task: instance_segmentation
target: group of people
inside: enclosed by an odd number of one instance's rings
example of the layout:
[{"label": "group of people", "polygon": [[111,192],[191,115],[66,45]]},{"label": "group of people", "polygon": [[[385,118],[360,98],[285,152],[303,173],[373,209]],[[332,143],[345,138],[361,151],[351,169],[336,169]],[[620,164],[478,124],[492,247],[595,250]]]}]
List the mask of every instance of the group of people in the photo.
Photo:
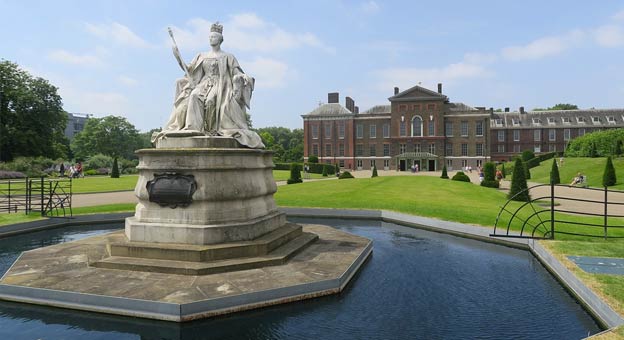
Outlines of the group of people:
[{"label": "group of people", "polygon": [[574,178],[570,184],[570,186],[574,185],[583,184],[585,181],[585,176],[581,174],[583,173],[578,172],[576,176]]},{"label": "group of people", "polygon": [[78,161],[75,165],[71,165],[67,168],[64,163],[61,163],[59,167],[59,176],[64,178],[67,174],[67,177],[72,178],[79,178],[84,177],[82,163]]},{"label": "group of people", "polygon": [[419,164],[415,163],[417,164],[413,164],[411,168],[411,172],[414,173],[416,173],[420,171],[419,166]]}]

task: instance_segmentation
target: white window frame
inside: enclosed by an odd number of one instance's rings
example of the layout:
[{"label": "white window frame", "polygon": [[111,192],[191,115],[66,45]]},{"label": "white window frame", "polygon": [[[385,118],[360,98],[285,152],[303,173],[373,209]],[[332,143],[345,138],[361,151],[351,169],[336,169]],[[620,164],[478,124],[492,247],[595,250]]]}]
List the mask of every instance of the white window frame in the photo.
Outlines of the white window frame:
[{"label": "white window frame", "polygon": [[513,141],[518,142],[516,141],[520,141],[520,130],[516,130],[518,129],[514,130],[513,131]]},{"label": "white window frame", "polygon": [[[414,137],[423,137],[423,132],[424,134],[423,127],[423,118],[417,115],[413,117],[412,116],[411,125],[411,136]],[[415,134],[414,124],[417,119],[421,120],[420,121],[420,125],[419,128],[420,132],[417,136],[417,134]]]},{"label": "white window frame", "polygon": [[372,139],[376,138],[376,126],[377,125],[373,124],[369,126],[369,138]]}]

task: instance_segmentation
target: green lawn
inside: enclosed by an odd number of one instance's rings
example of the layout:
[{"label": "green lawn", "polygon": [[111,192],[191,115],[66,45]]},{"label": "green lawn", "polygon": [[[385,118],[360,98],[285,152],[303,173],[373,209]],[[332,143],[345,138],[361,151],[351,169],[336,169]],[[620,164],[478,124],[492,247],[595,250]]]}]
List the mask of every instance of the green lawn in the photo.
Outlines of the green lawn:
[{"label": "green lawn", "polygon": [[[596,187],[602,187],[602,178],[606,163],[606,158],[603,157],[599,158],[564,158],[563,166],[559,167],[560,177],[562,184],[569,184],[579,171],[587,176],[589,186]],[[531,182],[545,183],[549,183],[550,179],[550,173],[552,166],[552,160],[546,160],[537,167],[531,169]],[[613,159],[614,167],[616,171],[616,176],[618,180],[616,185],[610,188],[615,189],[624,190],[624,158]]]},{"label": "green lawn", "polygon": [[[273,170],[273,176],[276,182],[277,181],[285,181],[289,179],[290,177],[290,170]],[[329,177],[324,177],[320,174],[311,173],[310,176],[311,179],[316,179],[331,178],[328,176]],[[303,179],[303,173],[301,173],[302,177]]]}]

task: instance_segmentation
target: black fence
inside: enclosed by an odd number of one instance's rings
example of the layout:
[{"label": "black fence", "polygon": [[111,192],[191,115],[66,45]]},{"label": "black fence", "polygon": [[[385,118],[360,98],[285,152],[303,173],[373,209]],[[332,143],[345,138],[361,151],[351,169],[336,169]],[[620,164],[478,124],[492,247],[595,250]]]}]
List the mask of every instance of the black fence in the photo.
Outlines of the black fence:
[{"label": "black fence", "polygon": [[[583,188],[564,185],[543,184],[526,189],[534,195],[528,202],[518,202],[510,198],[500,210],[495,222],[494,233],[490,236],[543,239],[554,239],[556,234],[588,237],[611,238],[624,238],[624,192],[606,188]],[[536,191],[543,193],[535,195]],[[519,192],[516,196],[524,194]]]},{"label": "black fence", "polygon": [[16,213],[23,212],[27,214],[32,213],[38,213],[42,216],[53,217],[63,217],[72,216],[72,209],[71,205],[72,193],[72,182],[71,178],[50,179],[42,177],[40,178],[32,178],[5,180],[0,181],[0,212]]}]

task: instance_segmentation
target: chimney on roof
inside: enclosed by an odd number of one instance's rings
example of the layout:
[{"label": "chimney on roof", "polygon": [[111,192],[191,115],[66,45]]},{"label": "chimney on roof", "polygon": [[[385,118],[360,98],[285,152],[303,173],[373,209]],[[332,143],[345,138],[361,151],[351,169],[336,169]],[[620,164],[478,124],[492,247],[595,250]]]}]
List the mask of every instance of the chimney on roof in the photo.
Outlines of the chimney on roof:
[{"label": "chimney on roof", "polygon": [[441,94],[442,94],[442,83],[438,83],[438,93]]},{"label": "chimney on roof", "polygon": [[332,93],[328,93],[328,103],[339,103],[339,94],[338,92],[334,92]]},{"label": "chimney on roof", "polygon": [[397,95],[399,92],[399,87],[394,87],[394,95]]},{"label": "chimney on roof", "polygon": [[504,110],[504,112],[510,112],[510,108],[509,107],[505,107]]},{"label": "chimney on roof", "polygon": [[354,107],[354,112],[352,113],[359,114],[359,107],[357,106]]},{"label": "chimney on roof", "polygon": [[523,106],[522,106],[518,108],[520,109],[519,110],[521,114],[522,114],[526,113]]},{"label": "chimney on roof", "polygon": [[354,106],[355,108],[354,101],[351,97],[347,96],[345,99],[345,106],[349,111],[354,112]]}]

